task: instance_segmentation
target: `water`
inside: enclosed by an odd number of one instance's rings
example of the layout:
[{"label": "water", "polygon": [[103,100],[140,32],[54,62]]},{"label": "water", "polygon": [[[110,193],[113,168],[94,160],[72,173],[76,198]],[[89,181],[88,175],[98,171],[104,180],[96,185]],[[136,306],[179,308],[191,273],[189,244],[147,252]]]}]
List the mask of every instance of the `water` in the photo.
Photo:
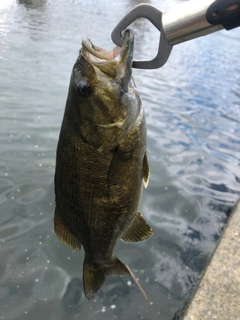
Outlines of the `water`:
[{"label": "water", "polygon": [[[53,180],[55,164],[55,151],[66,98],[71,70],[83,38],[88,36],[95,44],[110,49],[113,45],[110,39],[111,31],[122,16],[139,1],[28,0],[0,0],[0,107],[0,201],[1,205],[0,226],[0,319],[28,320],[47,319],[121,319],[170,320],[183,305],[199,277],[216,245],[231,208],[239,196],[240,186],[235,177],[240,175],[240,55],[239,50],[240,29],[224,31],[174,47],[168,63],[160,70],[134,70],[134,77],[145,106],[148,128],[148,152],[151,169],[150,185],[144,192],[141,208],[144,216],[154,230],[154,235],[147,242],[130,245],[119,241],[116,251],[121,260],[130,266],[148,296],[150,303],[146,301],[135,283],[126,278],[110,277],[94,300],[88,302],[82,294],[82,271],[83,253],[73,253],[59,242],[54,234],[52,221],[54,208]],[[158,34],[147,21],[138,20],[134,26],[136,33],[136,58],[151,58],[157,45]],[[165,11],[181,1],[159,1],[150,2]]]}]

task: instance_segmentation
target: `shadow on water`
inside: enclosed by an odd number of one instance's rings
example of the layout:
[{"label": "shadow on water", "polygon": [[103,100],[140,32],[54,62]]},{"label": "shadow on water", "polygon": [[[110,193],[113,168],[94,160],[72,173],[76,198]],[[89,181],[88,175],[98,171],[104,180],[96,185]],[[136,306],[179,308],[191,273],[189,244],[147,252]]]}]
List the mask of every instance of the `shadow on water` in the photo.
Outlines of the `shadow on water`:
[{"label": "shadow on water", "polygon": [[[125,277],[112,277],[107,280],[106,286],[101,291],[98,298],[91,300],[87,306],[85,303],[85,298],[82,289],[82,280],[78,278],[74,278],[70,281],[62,298],[61,304],[62,306],[62,315],[61,320],[66,319],[78,319],[97,319],[135,319],[156,320],[160,317],[165,318],[168,310],[165,315],[164,310],[160,310],[158,306],[153,304],[151,301],[146,301],[139,290],[138,286],[134,285],[129,279],[127,283]],[[153,293],[159,297],[160,299],[165,296],[171,296],[178,300],[178,298],[172,291],[172,293],[166,288],[152,279],[146,274],[144,276],[137,273],[136,274],[144,284],[145,287],[147,282]],[[89,304],[93,312],[90,315],[89,308]]]}]

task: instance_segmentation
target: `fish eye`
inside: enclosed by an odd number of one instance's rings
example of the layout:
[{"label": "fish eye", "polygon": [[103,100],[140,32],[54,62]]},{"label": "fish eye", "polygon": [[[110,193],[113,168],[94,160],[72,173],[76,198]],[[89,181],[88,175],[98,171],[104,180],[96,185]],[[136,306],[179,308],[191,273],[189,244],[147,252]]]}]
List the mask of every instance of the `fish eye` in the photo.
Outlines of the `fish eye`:
[{"label": "fish eye", "polygon": [[76,88],[77,90],[77,94],[78,92],[79,96],[83,97],[87,97],[92,93],[92,89],[89,83],[85,80],[80,80],[77,84]]}]

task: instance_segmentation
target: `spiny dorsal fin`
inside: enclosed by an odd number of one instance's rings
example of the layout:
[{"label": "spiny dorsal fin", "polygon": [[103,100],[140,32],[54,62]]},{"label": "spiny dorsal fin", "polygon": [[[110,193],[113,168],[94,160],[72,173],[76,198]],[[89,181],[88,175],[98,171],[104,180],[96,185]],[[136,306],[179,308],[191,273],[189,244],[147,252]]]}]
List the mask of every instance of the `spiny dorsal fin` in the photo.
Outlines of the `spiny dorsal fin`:
[{"label": "spiny dorsal fin", "polygon": [[150,170],[148,160],[147,153],[145,152],[143,160],[143,176],[144,184],[145,188],[147,188],[149,180],[150,172]]},{"label": "spiny dorsal fin", "polygon": [[127,230],[121,237],[122,240],[126,242],[138,242],[147,240],[153,233],[152,229],[150,227],[143,218],[140,212],[138,212],[135,218],[128,229]]},{"label": "spiny dorsal fin", "polygon": [[114,275],[120,275],[131,276],[128,270],[124,264],[114,255],[113,258],[111,265],[100,265],[93,263],[86,262],[86,258],[85,257],[83,268],[83,277],[84,289],[85,295],[87,299],[92,299],[93,297],[98,291],[105,281],[107,276]]},{"label": "spiny dorsal fin", "polygon": [[59,240],[66,246],[75,251],[80,251],[81,247],[80,240],[79,242],[78,238],[73,235],[68,229],[65,225],[58,211],[57,207],[56,206],[54,217],[54,230]]}]

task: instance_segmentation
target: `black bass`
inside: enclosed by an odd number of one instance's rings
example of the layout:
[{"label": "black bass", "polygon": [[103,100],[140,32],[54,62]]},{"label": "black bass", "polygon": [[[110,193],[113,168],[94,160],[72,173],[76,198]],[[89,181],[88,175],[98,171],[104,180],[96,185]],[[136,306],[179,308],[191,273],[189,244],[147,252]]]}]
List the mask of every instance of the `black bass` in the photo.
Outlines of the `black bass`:
[{"label": "black bass", "polygon": [[144,241],[152,235],[152,230],[142,217],[139,211],[143,183],[147,186],[149,175],[149,168],[146,151],[146,124],[141,99],[132,78],[132,68],[134,37],[132,30],[126,30],[123,47],[115,47],[111,52],[95,46],[88,40],[83,40],[80,52],[72,72],[67,100],[57,150],[55,184],[56,206],[54,220],[55,233],[62,242],[73,250],[79,251],[82,245],[85,251],[83,278],[85,295],[89,299],[97,292],[109,275],[130,275],[128,270],[122,262],[114,255],[114,247],[119,238],[126,242],[133,242]]}]

